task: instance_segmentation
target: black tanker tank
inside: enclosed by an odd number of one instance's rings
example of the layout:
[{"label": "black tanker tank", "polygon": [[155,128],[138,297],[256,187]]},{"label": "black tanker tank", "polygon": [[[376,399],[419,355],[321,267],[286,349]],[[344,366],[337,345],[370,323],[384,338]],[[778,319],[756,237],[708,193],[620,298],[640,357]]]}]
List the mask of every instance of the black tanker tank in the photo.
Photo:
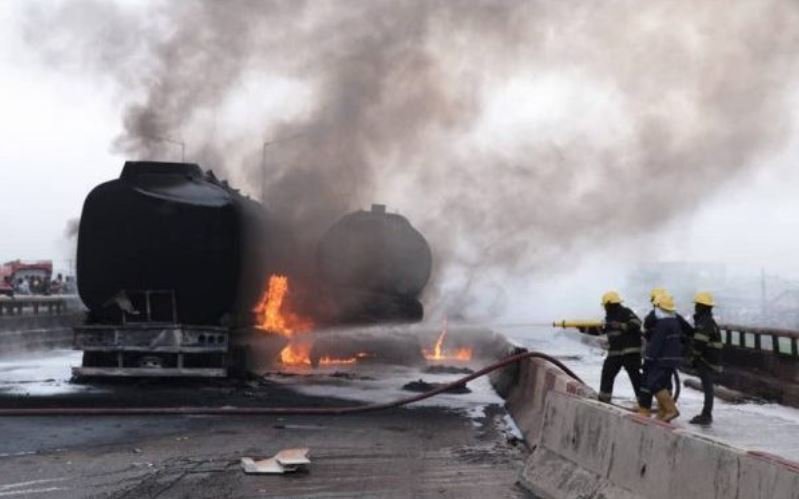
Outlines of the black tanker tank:
[{"label": "black tanker tank", "polygon": [[386,320],[420,320],[423,316],[423,308],[419,299],[431,275],[432,257],[430,248],[424,237],[402,215],[387,213],[384,205],[372,205],[371,211],[359,211],[344,216],[327,231],[320,240],[317,257],[320,274],[328,286],[340,320],[352,322],[374,322]]},{"label": "black tanker tank", "polygon": [[[148,162],[126,162],[120,178],[97,186],[88,196],[83,207],[79,231],[77,265],[79,293],[95,322],[119,322],[124,304],[120,307],[120,293],[134,294],[143,290],[168,290],[175,294],[170,304],[178,322],[188,324],[219,324],[237,313],[237,306],[246,307],[256,299],[263,283],[263,266],[264,254],[260,231],[247,231],[248,224],[261,224],[262,212],[260,205],[242,196],[209,173],[204,174],[197,164]],[[145,313],[142,304],[132,303],[137,314]]]}]

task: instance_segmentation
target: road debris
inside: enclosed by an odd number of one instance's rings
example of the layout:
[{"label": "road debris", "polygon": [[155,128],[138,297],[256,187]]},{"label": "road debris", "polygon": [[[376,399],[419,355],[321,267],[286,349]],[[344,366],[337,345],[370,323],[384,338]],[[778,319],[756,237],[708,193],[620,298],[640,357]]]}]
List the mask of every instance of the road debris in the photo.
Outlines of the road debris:
[{"label": "road debris", "polygon": [[281,474],[305,470],[311,461],[308,457],[309,448],[297,448],[295,449],[285,449],[280,451],[273,457],[257,461],[249,457],[243,457],[241,460],[241,465],[245,474]]}]

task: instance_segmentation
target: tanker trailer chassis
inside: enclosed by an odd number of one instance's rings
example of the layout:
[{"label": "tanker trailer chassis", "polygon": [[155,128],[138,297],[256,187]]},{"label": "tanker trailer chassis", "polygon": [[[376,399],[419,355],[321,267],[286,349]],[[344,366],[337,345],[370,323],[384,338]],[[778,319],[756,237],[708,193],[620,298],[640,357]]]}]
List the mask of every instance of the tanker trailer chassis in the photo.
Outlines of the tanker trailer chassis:
[{"label": "tanker trailer chassis", "polygon": [[121,324],[91,324],[74,327],[74,349],[84,351],[82,367],[73,367],[73,375],[79,377],[227,377],[230,339],[230,329],[226,327],[203,325],[188,325],[177,322],[174,291],[147,290],[121,293],[115,298],[121,310]]}]

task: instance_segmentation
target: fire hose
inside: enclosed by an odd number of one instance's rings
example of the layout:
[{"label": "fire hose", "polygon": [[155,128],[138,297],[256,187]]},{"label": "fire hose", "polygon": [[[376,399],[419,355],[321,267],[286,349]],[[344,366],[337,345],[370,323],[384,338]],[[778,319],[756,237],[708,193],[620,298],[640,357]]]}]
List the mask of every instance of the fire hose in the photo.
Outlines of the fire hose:
[{"label": "fire hose", "polygon": [[[528,351],[509,356],[466,376],[423,393],[416,395],[383,403],[338,407],[251,407],[217,406],[208,407],[196,406],[170,407],[62,407],[40,408],[0,408],[0,417],[29,416],[113,416],[136,415],[234,415],[238,416],[261,415],[342,415],[377,411],[395,408],[424,400],[440,394],[497,370],[528,358],[540,358],[554,365],[580,384],[588,386],[583,380],[558,359],[544,353],[533,351]],[[676,386],[674,400],[678,399],[680,390],[679,377],[675,371]],[[623,409],[632,410],[629,408],[612,404]]]},{"label": "fire hose", "polygon": [[681,382],[680,377],[676,369],[673,372],[674,385],[672,397],[675,402],[678,401],[681,391]]},{"label": "fire hose", "polygon": [[580,384],[586,385],[579,377],[559,360],[542,352],[528,351],[509,356],[495,363],[454,381],[420,394],[384,403],[339,407],[248,407],[220,406],[204,407],[200,406],[180,407],[63,407],[41,408],[0,408],[0,417],[21,416],[111,416],[134,415],[294,415],[341,415],[377,411],[395,408],[427,399],[457,387],[464,385],[468,382],[514,363],[530,358],[541,358],[554,365]]}]

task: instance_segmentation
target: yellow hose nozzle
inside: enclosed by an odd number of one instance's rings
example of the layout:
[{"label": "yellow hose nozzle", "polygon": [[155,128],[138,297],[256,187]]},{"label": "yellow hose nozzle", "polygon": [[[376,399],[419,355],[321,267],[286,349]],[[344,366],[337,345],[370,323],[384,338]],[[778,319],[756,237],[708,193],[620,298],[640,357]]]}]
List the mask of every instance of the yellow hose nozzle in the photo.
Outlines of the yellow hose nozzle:
[{"label": "yellow hose nozzle", "polygon": [[553,327],[566,328],[586,329],[589,328],[600,328],[604,326],[604,322],[600,320],[563,320],[561,321],[556,321],[552,323]]}]

